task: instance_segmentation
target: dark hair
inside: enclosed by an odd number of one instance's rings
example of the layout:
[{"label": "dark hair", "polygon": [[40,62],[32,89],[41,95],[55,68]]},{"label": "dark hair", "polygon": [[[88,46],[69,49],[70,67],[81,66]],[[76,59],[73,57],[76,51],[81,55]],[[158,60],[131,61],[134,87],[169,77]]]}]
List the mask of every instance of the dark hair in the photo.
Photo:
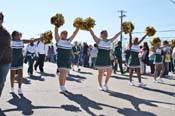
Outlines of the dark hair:
[{"label": "dark hair", "polygon": [[123,43],[120,41],[118,41],[118,45],[121,44]]},{"label": "dark hair", "polygon": [[106,33],[107,33],[107,30],[103,30],[102,29],[101,34]]},{"label": "dark hair", "polygon": [[97,44],[94,44],[94,47],[97,47]]},{"label": "dark hair", "polygon": [[20,33],[17,31],[13,31],[11,37],[12,35],[12,39],[18,34]]},{"label": "dark hair", "polygon": [[163,45],[168,45],[170,43],[166,40],[164,40],[163,43]]},{"label": "dark hair", "polygon": [[2,19],[3,21],[4,17],[4,16],[2,12],[0,12],[0,16]]}]

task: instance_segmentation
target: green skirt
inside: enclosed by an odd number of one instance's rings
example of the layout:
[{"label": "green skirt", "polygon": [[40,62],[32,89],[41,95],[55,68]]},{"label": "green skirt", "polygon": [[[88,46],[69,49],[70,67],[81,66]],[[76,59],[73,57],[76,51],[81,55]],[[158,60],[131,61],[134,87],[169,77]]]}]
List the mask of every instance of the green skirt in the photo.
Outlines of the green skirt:
[{"label": "green skirt", "polygon": [[22,50],[14,49],[13,50],[12,55],[12,59],[11,68],[9,69],[13,70],[16,70],[23,69],[23,57]]},{"label": "green skirt", "polygon": [[95,64],[97,68],[112,68],[112,66],[110,56],[110,50],[99,49],[98,52],[97,57],[96,64]]},{"label": "green skirt", "polygon": [[58,48],[57,51],[57,63],[58,69],[63,69],[67,70],[71,69],[72,55],[72,49],[66,49]]}]

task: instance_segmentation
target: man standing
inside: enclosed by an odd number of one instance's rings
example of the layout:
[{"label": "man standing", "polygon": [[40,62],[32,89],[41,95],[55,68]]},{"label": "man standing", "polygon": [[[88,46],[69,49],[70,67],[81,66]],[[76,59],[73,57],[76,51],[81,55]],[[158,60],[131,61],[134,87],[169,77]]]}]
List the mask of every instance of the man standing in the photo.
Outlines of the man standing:
[{"label": "man standing", "polygon": [[74,65],[77,65],[78,72],[80,72],[79,63],[80,49],[80,48],[77,43],[77,41],[75,41],[74,45],[72,49],[73,49],[74,58],[73,61],[73,66],[72,64],[73,72],[75,70],[74,67],[75,69]]},{"label": "man standing", "polygon": [[37,44],[37,52],[39,57],[38,58],[34,66],[35,71],[36,71],[38,66],[39,66],[39,69],[41,73],[44,73],[44,68],[43,70],[45,58],[47,55],[47,50],[46,46],[42,41],[38,41]]},{"label": "man standing", "polygon": [[119,41],[117,46],[116,47],[114,52],[115,58],[115,62],[114,73],[116,73],[117,67],[119,63],[119,66],[121,74],[125,74],[124,73],[122,65],[122,50],[121,41]]},{"label": "man standing", "polygon": [[1,97],[2,92],[6,79],[6,77],[8,73],[10,66],[12,55],[12,53],[10,45],[11,38],[9,32],[3,28],[5,27],[2,26],[2,24],[4,20],[4,16],[0,11],[0,97]]},{"label": "man standing", "polygon": [[36,46],[33,42],[29,42],[31,43],[27,45],[27,57],[26,55],[29,67],[28,68],[28,72],[29,76],[32,76],[33,74],[33,66],[35,58],[38,57]]}]

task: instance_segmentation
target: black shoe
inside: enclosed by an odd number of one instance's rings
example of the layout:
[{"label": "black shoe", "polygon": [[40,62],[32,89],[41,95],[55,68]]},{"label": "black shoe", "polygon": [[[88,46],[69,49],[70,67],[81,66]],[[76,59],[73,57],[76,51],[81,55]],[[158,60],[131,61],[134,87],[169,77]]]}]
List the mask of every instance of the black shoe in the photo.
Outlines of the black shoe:
[{"label": "black shoe", "polygon": [[78,71],[79,72],[82,70],[79,68]]}]

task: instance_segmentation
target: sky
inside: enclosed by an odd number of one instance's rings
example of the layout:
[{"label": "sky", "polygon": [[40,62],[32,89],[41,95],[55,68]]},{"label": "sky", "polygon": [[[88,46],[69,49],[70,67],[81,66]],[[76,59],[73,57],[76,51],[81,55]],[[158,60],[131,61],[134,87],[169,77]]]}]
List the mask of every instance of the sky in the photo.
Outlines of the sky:
[{"label": "sky", "polygon": [[[96,23],[95,27],[93,29],[98,38],[101,30],[107,30],[110,38],[115,34],[120,31],[120,21],[119,14],[120,16],[119,10],[123,10],[126,11],[125,15],[127,16],[122,19],[125,21],[132,21],[135,26],[134,32],[144,32],[147,25],[148,26],[154,26],[157,31],[171,30],[175,30],[175,5],[169,0],[0,0],[0,11],[4,13],[5,17],[4,23],[4,27],[11,33],[12,31],[17,30],[23,33],[23,38],[25,39],[39,37],[40,34],[48,30],[53,30],[54,26],[50,24],[50,18],[58,12],[63,14],[65,19],[65,24],[59,28],[60,32],[63,30],[68,30],[69,36],[74,32],[73,22],[76,17],[83,17],[81,18],[91,17],[95,19]],[[87,42],[92,45],[94,42],[89,32],[80,30],[75,39],[73,40],[83,42]],[[168,39],[175,38],[175,31],[168,32],[157,32],[155,36],[159,36],[163,39]],[[135,33],[134,36],[140,37],[145,33]],[[129,41],[126,39],[128,35],[124,35],[124,41]]]}]

